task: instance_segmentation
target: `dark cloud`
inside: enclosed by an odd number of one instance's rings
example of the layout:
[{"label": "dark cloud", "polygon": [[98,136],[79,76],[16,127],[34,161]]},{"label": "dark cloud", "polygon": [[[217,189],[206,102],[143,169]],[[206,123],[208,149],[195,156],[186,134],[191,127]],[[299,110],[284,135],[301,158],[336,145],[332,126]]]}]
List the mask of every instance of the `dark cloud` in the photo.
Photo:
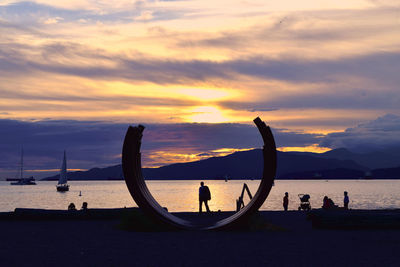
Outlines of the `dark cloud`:
[{"label": "dark cloud", "polygon": [[[52,43],[42,47],[41,58],[34,60],[22,52],[28,50],[29,46],[23,47],[3,45],[0,49],[0,70],[5,77],[27,75],[33,72],[41,71],[48,73],[69,75],[102,80],[125,80],[129,82],[150,82],[162,85],[171,84],[179,84],[192,85],[217,81],[235,81],[240,84],[239,77],[244,75],[264,81],[277,80],[292,83],[304,84],[304,90],[300,90],[282,97],[266,98],[262,94],[259,100],[243,101],[239,102],[225,101],[218,103],[222,107],[239,110],[256,111],[271,111],[281,109],[315,108],[321,109],[396,109],[400,104],[400,96],[397,91],[400,78],[397,71],[400,67],[400,53],[382,53],[329,60],[282,59],[256,58],[238,59],[221,62],[194,60],[166,60],[138,57],[128,57],[120,55],[113,55],[103,51],[93,50],[80,45],[69,43]],[[121,99],[117,97],[116,101],[136,101],[140,103],[160,105],[182,105],[191,104],[185,101],[143,98]],[[22,97],[27,98],[59,98],[57,96],[24,95],[27,93],[13,88],[8,90],[1,88],[4,98]],[[65,95],[63,100],[103,100],[95,97]],[[102,62],[113,63],[113,67],[108,64],[94,64],[78,65],[74,62]],[[70,59],[70,64],[61,64],[56,58]],[[307,89],[307,84],[313,84],[321,89]],[[267,86],[263,91],[270,90]],[[357,83],[351,83],[354,78]]]},{"label": "dark cloud", "polygon": [[392,82],[399,81],[399,76],[395,74],[400,67],[400,53],[396,52],[389,52],[387,53],[380,53],[342,58],[329,60],[329,59],[312,60],[289,58],[274,59],[264,58],[250,58],[243,60],[234,60],[222,63],[222,67],[235,73],[245,75],[267,79],[273,79],[296,82],[327,83],[335,81],[341,78],[352,76],[379,80],[384,82],[389,79]]},{"label": "dark cloud", "polygon": [[[184,61],[177,59],[166,60],[110,54],[105,51],[93,50],[76,44],[63,42],[32,47],[42,58],[33,59],[20,50],[16,50],[16,43],[4,44],[0,54],[4,55],[0,60],[0,70],[7,72],[25,74],[32,71],[41,71],[98,79],[123,79],[137,81],[146,81],[161,84],[199,83],[215,79],[236,80],[242,75],[268,80],[272,79],[291,82],[324,83],[331,83],[349,76],[375,80],[384,86],[396,86],[399,82],[397,71],[400,67],[400,53],[380,53],[342,58],[334,60],[309,60],[290,57],[270,58],[257,55],[220,62],[195,60]],[[386,31],[397,31],[398,24],[358,23],[327,28],[294,27],[300,22],[314,19],[341,20],[346,21],[355,17],[365,17],[367,22],[371,15],[373,19],[398,16],[397,11],[392,8],[375,8],[370,10],[339,10],[295,12],[283,18],[277,18],[273,25],[257,25],[249,28],[219,33],[217,37],[195,37],[201,40],[188,38],[187,34],[178,33],[174,38],[184,46],[202,46],[215,47],[222,46],[228,49],[246,48],[248,46],[252,49],[251,43],[261,46],[274,40],[296,40],[328,42],[331,40],[348,41],[352,38],[371,37],[371,31],[382,34]],[[24,26],[24,19],[46,17],[65,17],[65,21],[83,18],[98,21],[106,18],[132,21],[133,17],[140,15],[146,8],[145,1],[138,1],[127,11],[118,11],[96,12],[92,10],[70,10],[29,2],[21,2],[0,7],[0,15],[5,18],[9,17]],[[181,16],[183,11],[167,10],[169,11],[157,10],[151,13],[156,17],[168,19]],[[92,60],[98,62],[104,60],[114,64],[96,64],[78,65],[71,62],[80,62],[79,58],[85,62]],[[61,57],[71,59],[70,63],[63,64],[52,58]],[[193,11],[185,17],[197,14]]]},{"label": "dark cloud", "polygon": [[[221,62],[200,60],[170,60],[146,58],[142,56],[130,57],[123,55],[110,54],[105,51],[93,50],[83,46],[70,43],[54,43],[40,48],[42,57],[35,60],[26,56],[22,49],[18,51],[12,44],[4,45],[0,50],[0,70],[23,74],[30,71],[39,71],[99,79],[143,81],[161,84],[199,83],[215,79],[228,80],[237,80],[242,75],[267,80],[280,80],[288,82],[320,83],[322,84],[337,83],[349,77],[362,78],[376,81],[384,86],[396,86],[400,81],[396,71],[400,68],[400,53],[394,52],[380,53],[342,58],[329,60],[330,59],[311,60],[295,58],[285,58],[275,59],[264,57],[253,57],[229,60]],[[82,61],[104,62],[108,64],[94,64],[78,65],[74,63]],[[63,64],[56,60],[60,57],[70,59],[70,63]],[[111,67],[109,63],[114,63]]]},{"label": "dark cloud", "polygon": [[[123,79],[133,81],[142,81],[151,82],[159,84],[170,84],[195,83],[204,82],[209,79],[216,78],[223,79],[232,78],[226,69],[220,67],[218,63],[210,61],[192,60],[188,61],[172,60],[162,60],[140,57],[134,58],[130,58],[124,55],[114,55],[102,50],[92,50],[86,47],[72,43],[54,43],[49,45],[45,45],[40,48],[40,57],[35,60],[25,54],[24,49],[15,49],[13,44],[6,45],[0,48],[0,71],[8,72],[13,75],[25,75],[30,72],[37,71],[75,76],[95,79],[108,80],[119,80]],[[83,61],[104,62],[106,64],[88,64],[82,65],[75,63]],[[63,65],[56,60],[60,57],[71,62]],[[117,67],[110,67],[111,63]]]},{"label": "dark cloud", "polygon": [[[240,77],[246,76],[265,82],[277,80],[304,88],[290,94],[286,94],[281,97],[268,98],[266,92],[270,89],[267,85],[263,88],[259,99],[248,101],[244,98],[241,102],[224,101],[217,103],[223,107],[236,110],[259,111],[272,111],[280,109],[297,109],[301,108],[330,109],[373,109],[380,110],[397,109],[400,105],[400,96],[398,92],[400,61],[400,53],[395,52],[387,53],[380,53],[328,60],[313,60],[286,58],[274,59],[262,57],[229,60],[221,62],[196,60],[167,60],[133,56],[115,55],[72,43],[53,43],[42,46],[39,59],[24,54],[31,49],[29,45],[15,45],[11,43],[0,46],[0,71],[3,77],[21,76],[25,77],[39,71],[51,74],[56,74],[76,76],[97,80],[124,80],[128,82],[150,82],[161,85],[180,84],[196,86],[205,83],[215,83],[218,87],[225,81],[240,84]],[[132,103],[151,105],[186,105],[193,104],[186,101],[162,99],[138,98],[125,98],[115,97],[114,101],[121,101],[121,105],[129,105],[128,100]],[[46,100],[57,99],[62,96],[51,95],[30,94],[19,89],[12,88],[6,89],[12,85],[8,84],[0,88],[3,98],[45,99]],[[64,95],[62,100],[91,101],[108,101],[97,97]],[[77,62],[96,62],[96,64],[77,64]],[[314,89],[308,89],[308,84]],[[62,61],[57,59],[61,57]]]},{"label": "dark cloud", "polygon": [[[0,169],[2,173],[16,170],[19,160],[20,148],[24,146],[26,169],[57,169],[60,165],[63,149],[67,150],[69,168],[78,169],[83,169],[95,167],[102,167],[120,163],[120,156],[123,140],[128,124],[118,124],[109,122],[52,120],[48,121],[32,121],[0,120]],[[262,141],[255,126],[243,124],[225,124],[184,123],[180,124],[146,124],[142,146],[143,164],[156,164],[151,157],[153,153],[161,151],[173,153],[190,153],[202,156],[215,155],[212,150],[223,148],[245,149],[262,146]],[[320,137],[317,135],[282,131],[278,129],[273,130],[278,146],[301,146],[317,143]],[[169,162],[168,158],[159,160],[158,165]]]},{"label": "dark cloud", "polygon": [[2,159],[0,167],[6,169],[16,165],[18,163],[19,151],[23,145],[26,156],[26,167],[31,169],[40,168],[46,169],[50,168],[58,168],[60,156],[65,148],[71,160],[71,168],[83,168],[92,167],[95,162],[102,167],[106,162],[109,164],[119,162],[114,157],[120,153],[120,149],[117,145],[122,139],[124,132],[122,125],[117,125],[98,122],[60,121],[44,121],[32,122],[9,120],[0,120],[0,156]]},{"label": "dark cloud", "polygon": [[[96,77],[120,77],[135,80],[144,80],[158,83],[173,82],[172,77],[178,82],[180,78],[201,81],[214,77],[225,78],[232,78],[233,74],[238,74],[272,79],[298,81],[317,82],[333,80],[332,75],[349,75],[362,76],[384,80],[389,78],[393,79],[399,68],[400,54],[395,52],[381,53],[350,57],[332,60],[312,60],[289,58],[274,59],[263,57],[229,60],[221,62],[194,60],[183,61],[179,60],[166,60],[142,58],[128,58],[122,55],[112,55],[100,50],[93,50],[73,43],[67,44],[56,43],[42,47],[43,59],[50,59],[55,56],[62,56],[66,58],[84,58],[96,60],[108,60],[119,64],[117,68],[107,67],[93,67],[93,65],[80,67],[57,64],[41,64],[37,62],[25,62],[33,67],[50,72],[57,72],[79,76]],[[19,59],[25,59],[22,54]],[[156,79],[155,75],[162,76]],[[167,72],[163,76],[162,72]]]},{"label": "dark cloud", "polygon": [[321,146],[334,148],[345,147],[354,150],[358,150],[362,151],[367,150],[373,150],[394,147],[400,147],[400,116],[391,114],[387,114],[375,120],[360,124],[353,128],[347,128],[344,132],[327,134],[320,143]]},{"label": "dark cloud", "polygon": [[[208,124],[206,123],[185,123],[181,124],[152,124],[147,127],[148,132],[144,139],[148,138],[151,142],[143,146],[148,149],[153,150],[161,147],[166,148],[185,148],[194,151],[206,151],[222,148],[235,148],[239,149],[246,148],[258,147],[262,146],[262,141],[260,138],[258,131],[254,125],[231,123]],[[313,144],[319,141],[320,136],[315,134],[307,134],[300,132],[293,132],[277,129],[272,129],[276,139],[277,146],[300,146]]]},{"label": "dark cloud", "polygon": [[[19,160],[20,147],[24,146],[26,169],[57,169],[60,164],[63,149],[66,149],[70,168],[83,169],[94,167],[102,167],[120,163],[120,156],[123,139],[128,124],[118,124],[109,122],[89,121],[29,121],[0,120],[0,168],[2,173],[16,171]],[[152,155],[158,152],[192,154],[202,157],[217,155],[214,150],[222,148],[244,149],[262,146],[262,141],[255,126],[251,125],[231,123],[217,124],[195,123],[182,123],[180,124],[146,124],[142,145],[143,163],[150,165],[158,165],[170,162],[168,155],[163,158],[162,154],[157,154],[155,163]],[[299,132],[291,132],[284,129],[272,129],[278,146],[306,146],[318,143],[322,146],[334,148],[345,147],[355,150],[361,150],[400,146],[400,116],[388,114],[373,121],[367,122],[339,133],[332,133],[324,136]]]},{"label": "dark cloud", "polygon": [[[29,92],[0,89],[2,94],[2,99],[16,99],[50,101],[55,101],[72,102],[75,104],[81,102],[86,104],[91,103],[95,103],[100,104],[104,107],[112,106],[121,108],[128,108],[134,106],[173,106],[175,107],[192,106],[198,103],[197,101],[185,100],[174,98],[148,97],[128,96],[120,96],[116,95],[106,96],[95,95],[91,96],[83,95],[78,95],[64,91],[59,93],[52,92],[52,95],[29,91]],[[7,104],[8,110],[25,110],[25,108],[17,106],[13,107]],[[36,106],[37,109],[43,109],[39,106]],[[7,114],[1,112],[0,114],[7,115]],[[56,104],[47,104],[52,105],[57,106]],[[6,109],[6,106],[2,107]],[[92,107],[96,109],[96,106]],[[31,109],[36,107],[30,107]],[[2,108],[1,103],[0,108]]]},{"label": "dark cloud", "polygon": [[318,109],[396,109],[400,106],[400,95],[395,87],[387,87],[381,90],[374,90],[372,86],[365,84],[365,88],[355,88],[351,85],[339,84],[331,84],[318,91],[305,89],[296,93],[288,94],[283,97],[268,99],[261,101],[245,101],[222,101],[218,103],[221,107],[237,110],[260,111],[272,111],[282,109],[295,109],[304,108],[309,109],[313,108]]}]

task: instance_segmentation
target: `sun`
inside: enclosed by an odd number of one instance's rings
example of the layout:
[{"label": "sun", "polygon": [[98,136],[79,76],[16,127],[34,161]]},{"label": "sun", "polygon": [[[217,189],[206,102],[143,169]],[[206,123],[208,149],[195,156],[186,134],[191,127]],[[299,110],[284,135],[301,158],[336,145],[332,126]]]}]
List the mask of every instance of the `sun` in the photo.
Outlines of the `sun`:
[{"label": "sun", "polygon": [[229,122],[230,120],[228,117],[224,115],[222,111],[216,107],[210,106],[199,106],[194,108],[189,112],[192,114],[188,116],[188,121],[190,122],[205,123],[218,123]]}]

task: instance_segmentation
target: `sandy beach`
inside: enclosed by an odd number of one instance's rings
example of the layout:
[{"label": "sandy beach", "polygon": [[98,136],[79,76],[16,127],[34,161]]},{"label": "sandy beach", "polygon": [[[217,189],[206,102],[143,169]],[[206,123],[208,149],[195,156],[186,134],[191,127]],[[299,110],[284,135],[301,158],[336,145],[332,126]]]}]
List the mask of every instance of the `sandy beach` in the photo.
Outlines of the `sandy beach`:
[{"label": "sandy beach", "polygon": [[127,231],[120,229],[121,219],[104,220],[45,220],[37,221],[9,220],[0,220],[0,252],[1,266],[399,266],[400,230],[321,230],[313,229],[310,221],[306,220],[305,213],[295,211],[285,212],[261,212],[262,217],[269,223],[277,227],[273,229],[237,231],[223,231],[201,232],[190,231],[154,232]]}]

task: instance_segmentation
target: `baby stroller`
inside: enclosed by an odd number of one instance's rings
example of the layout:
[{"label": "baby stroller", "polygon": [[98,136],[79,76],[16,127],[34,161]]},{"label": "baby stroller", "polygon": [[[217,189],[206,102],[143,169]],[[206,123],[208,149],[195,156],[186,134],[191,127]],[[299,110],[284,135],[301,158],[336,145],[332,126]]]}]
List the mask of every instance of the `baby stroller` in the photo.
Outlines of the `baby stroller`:
[{"label": "baby stroller", "polygon": [[307,211],[311,210],[311,206],[309,201],[310,197],[310,195],[306,194],[298,194],[298,196],[300,200],[300,206],[298,208],[299,212],[301,210]]}]

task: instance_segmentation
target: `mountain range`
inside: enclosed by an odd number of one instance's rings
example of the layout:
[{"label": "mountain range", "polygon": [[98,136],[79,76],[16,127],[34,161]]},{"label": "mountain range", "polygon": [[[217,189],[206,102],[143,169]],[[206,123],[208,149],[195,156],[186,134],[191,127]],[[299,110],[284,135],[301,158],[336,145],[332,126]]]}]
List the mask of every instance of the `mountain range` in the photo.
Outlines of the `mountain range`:
[{"label": "mountain range", "polygon": [[[364,178],[366,173],[373,178],[392,179],[396,179],[400,178],[400,157],[395,149],[365,153],[355,153],[343,148],[341,148],[322,153],[298,152],[277,152],[278,160],[277,179],[351,179]],[[207,159],[185,163],[178,163],[155,168],[142,168],[143,176],[147,179],[163,179],[167,180],[174,179],[224,179],[224,177],[229,177],[229,179],[259,179],[262,174],[263,166],[262,149],[255,149],[253,150],[236,152],[226,156],[218,157],[212,157]],[[123,179],[121,164],[104,168],[94,168],[87,171],[69,172],[68,174],[69,180],[118,180]],[[58,180],[59,175],[55,175],[41,180]]]}]

